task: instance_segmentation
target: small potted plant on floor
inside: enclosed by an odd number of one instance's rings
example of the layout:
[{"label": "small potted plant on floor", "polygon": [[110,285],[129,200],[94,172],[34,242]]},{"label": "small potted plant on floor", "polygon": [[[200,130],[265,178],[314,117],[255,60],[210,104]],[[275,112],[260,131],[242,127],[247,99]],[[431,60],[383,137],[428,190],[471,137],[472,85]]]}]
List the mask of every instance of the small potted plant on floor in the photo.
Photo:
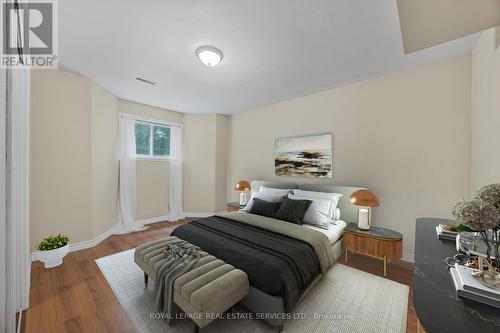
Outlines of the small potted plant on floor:
[{"label": "small potted plant on floor", "polygon": [[63,261],[63,257],[69,252],[69,237],[66,235],[59,234],[57,235],[52,235],[47,237],[43,240],[37,245],[38,255],[38,260],[44,262],[44,268],[50,268],[55,267],[61,265]]}]

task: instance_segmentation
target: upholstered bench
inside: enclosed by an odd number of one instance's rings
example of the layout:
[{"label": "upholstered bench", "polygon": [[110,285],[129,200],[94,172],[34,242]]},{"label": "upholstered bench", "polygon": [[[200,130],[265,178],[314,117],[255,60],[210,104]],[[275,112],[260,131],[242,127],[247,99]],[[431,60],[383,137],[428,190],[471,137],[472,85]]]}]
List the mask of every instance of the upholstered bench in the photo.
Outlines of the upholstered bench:
[{"label": "upholstered bench", "polygon": [[[176,305],[186,313],[190,314],[198,329],[206,326],[219,315],[228,310],[248,294],[249,290],[249,284],[247,274],[203,251],[202,256],[191,270],[176,279],[174,283],[173,300]],[[154,277],[155,268],[166,260],[162,254],[170,237],[140,245],[135,249],[134,261],[144,272],[146,285],[149,277]]]}]

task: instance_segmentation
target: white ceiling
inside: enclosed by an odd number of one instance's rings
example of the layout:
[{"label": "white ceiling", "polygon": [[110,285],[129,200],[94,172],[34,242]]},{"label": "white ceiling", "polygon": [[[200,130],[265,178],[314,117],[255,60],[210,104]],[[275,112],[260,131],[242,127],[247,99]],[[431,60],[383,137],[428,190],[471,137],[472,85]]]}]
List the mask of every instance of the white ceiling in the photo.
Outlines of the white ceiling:
[{"label": "white ceiling", "polygon": [[[470,53],[478,36],[470,36],[409,55],[404,55],[396,4],[395,0],[127,0],[65,0],[59,2],[60,66],[64,69],[86,75],[119,97],[176,111],[191,113],[216,113],[233,114],[388,73],[420,64]],[[196,58],[195,49],[202,45],[213,45],[224,52],[224,60],[216,67],[206,67]],[[159,83],[153,86],[134,80],[138,76]]]}]

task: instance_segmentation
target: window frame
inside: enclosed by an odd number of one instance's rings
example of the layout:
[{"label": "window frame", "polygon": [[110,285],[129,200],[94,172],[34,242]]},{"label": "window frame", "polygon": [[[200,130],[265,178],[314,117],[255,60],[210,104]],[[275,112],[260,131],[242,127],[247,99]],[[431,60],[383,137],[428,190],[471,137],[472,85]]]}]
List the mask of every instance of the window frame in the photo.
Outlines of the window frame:
[{"label": "window frame", "polygon": [[[128,118],[132,120],[136,123],[142,123],[150,126],[150,139],[149,137],[150,145],[150,155],[136,154],[136,160],[156,160],[163,161],[172,159],[171,155],[165,156],[157,155],[153,155],[153,130],[154,126],[169,127],[167,128],[178,127],[183,128],[182,124],[154,119],[133,115],[132,114],[120,113],[120,117]],[[170,139],[170,146],[172,145],[172,141]],[[135,138],[135,129],[134,131],[134,140]]]},{"label": "window frame", "polygon": [[[135,120],[136,125],[138,123],[148,125],[150,130],[149,143],[149,149],[150,153],[148,155],[142,154],[136,154],[137,159],[156,160],[169,160],[171,157],[169,152],[169,155],[154,155],[153,151],[154,151],[153,143],[154,141],[154,126],[166,128],[171,128],[171,126],[140,120]],[[171,144],[171,142],[169,139],[169,144]]]}]

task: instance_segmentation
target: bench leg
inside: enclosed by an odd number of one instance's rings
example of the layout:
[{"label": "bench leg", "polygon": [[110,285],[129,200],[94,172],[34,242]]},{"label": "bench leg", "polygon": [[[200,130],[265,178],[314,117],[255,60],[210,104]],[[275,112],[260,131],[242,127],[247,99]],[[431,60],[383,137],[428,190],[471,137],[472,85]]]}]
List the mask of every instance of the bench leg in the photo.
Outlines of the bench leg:
[{"label": "bench leg", "polygon": [[148,276],[145,272],[144,274],[144,282],[147,287],[148,284]]}]

